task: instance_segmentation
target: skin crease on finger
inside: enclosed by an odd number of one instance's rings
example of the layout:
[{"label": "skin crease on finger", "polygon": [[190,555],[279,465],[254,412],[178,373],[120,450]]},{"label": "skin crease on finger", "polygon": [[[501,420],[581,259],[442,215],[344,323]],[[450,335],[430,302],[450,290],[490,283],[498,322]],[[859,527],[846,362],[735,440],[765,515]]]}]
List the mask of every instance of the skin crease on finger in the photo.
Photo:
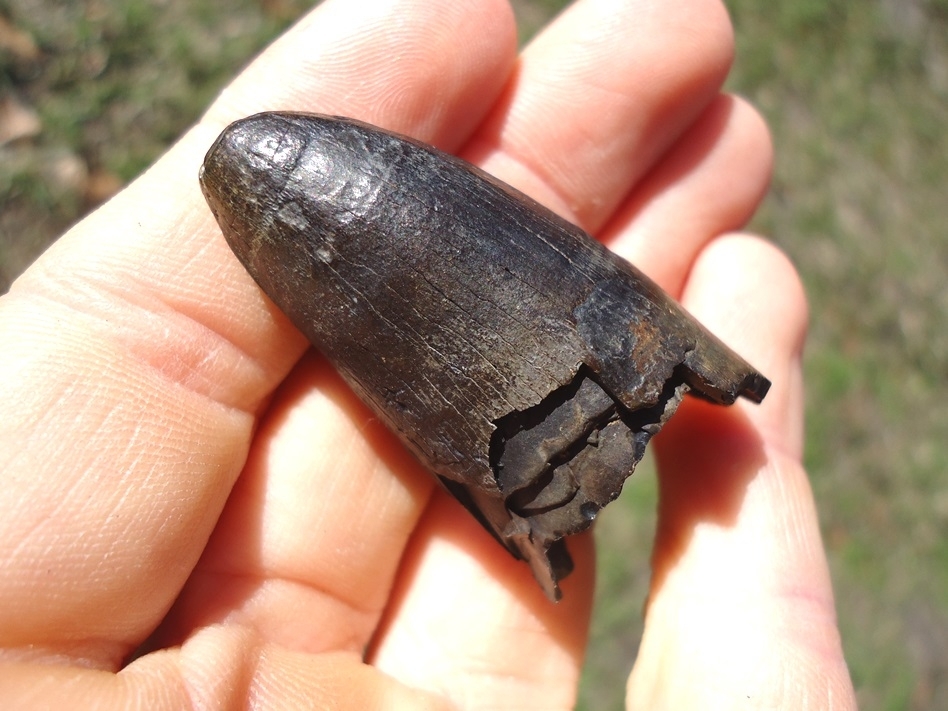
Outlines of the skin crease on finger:
[{"label": "skin crease on finger", "polygon": [[[541,42],[495,106],[513,64],[513,29],[502,3],[364,2],[358,8],[370,18],[364,27],[345,9],[352,4],[331,0],[232,86],[201,127],[190,134],[148,175],[62,242],[0,307],[0,328],[18,333],[19,350],[0,364],[28,379],[38,351],[44,371],[72,377],[61,391],[12,398],[38,407],[10,433],[38,449],[23,448],[21,488],[39,470],[66,488],[77,465],[108,473],[121,466],[121,476],[100,476],[57,502],[46,490],[22,488],[9,506],[36,500],[52,504],[41,513],[55,521],[102,497],[98,511],[85,511],[72,530],[25,547],[47,587],[26,589],[6,615],[28,613],[37,589],[64,594],[72,607],[53,609],[62,596],[35,608],[42,615],[40,655],[55,648],[88,666],[112,669],[163,613],[206,540],[247,450],[254,419],[305,346],[297,333],[276,313],[228,254],[195,188],[197,163],[219,128],[230,119],[268,107],[350,113],[455,150],[493,104],[488,130],[467,144],[472,156],[481,152],[488,169],[590,226],[603,224],[670,147],[714,100],[731,54],[725,14],[718,2],[584,2],[573,10],[587,32],[612,37],[609,8],[623,15],[628,30],[663,35],[658,19],[665,12],[693,51],[660,63],[661,53],[648,60],[648,87],[672,87],[639,97],[611,85],[578,103],[558,86],[607,72],[635,77],[635,60],[623,72],[560,22]],[[181,647],[142,656],[118,674],[24,664],[16,675],[0,673],[0,686],[34,702],[55,695],[79,706],[138,701],[151,709],[240,705],[322,707],[343,698],[346,708],[438,708],[438,701],[360,663],[357,652],[315,654],[293,647],[273,619],[305,626],[309,618],[287,609],[280,616],[263,597],[264,611],[235,607],[240,625],[225,614],[195,632]],[[588,599],[570,623],[557,608],[535,606],[516,592],[532,581],[512,560],[487,567],[489,588],[509,605],[501,621],[475,606],[462,622],[504,645],[504,655],[466,655],[442,639],[455,669],[478,657],[482,678],[507,674],[543,687],[565,707],[575,691]],[[412,495],[411,473],[401,486],[377,453],[379,475],[392,482],[391,506],[365,519],[363,545],[383,542],[399,550],[420,515],[423,520],[409,546],[417,565],[386,612],[373,648],[411,659],[410,641],[426,613],[421,583],[440,567],[428,544],[445,535],[437,501],[422,515],[423,495]],[[143,392],[167,394],[131,400],[108,419],[82,419],[91,403],[126,399],[129,384]],[[468,560],[491,562],[492,542],[476,527],[452,540],[459,552],[483,551]],[[106,449],[90,464],[74,454],[99,447],[102,428],[120,437],[134,432],[125,450]],[[394,675],[413,686],[451,694],[450,679],[434,679],[415,669]],[[530,635],[526,648],[512,630],[553,628],[565,625],[561,649],[539,643],[543,637]],[[122,326],[125,337],[155,343],[149,359],[138,352],[121,368],[127,344],[102,323]],[[86,288],[79,305],[96,307],[93,316],[58,306],[65,299],[49,286]],[[134,454],[147,440],[167,448],[137,471]],[[579,588],[592,579],[588,539],[577,556]],[[321,399],[300,397],[280,406],[310,417]],[[53,307],[53,317],[24,325],[24,305]],[[158,407],[173,414],[137,430],[135,416]],[[537,679],[517,668],[490,667],[496,657],[544,670]],[[82,372],[68,367],[91,340],[99,344]],[[341,430],[357,437],[365,422],[354,409]],[[136,497],[173,503],[171,510],[134,508]],[[385,573],[363,599],[378,607],[379,588],[391,585]],[[53,425],[68,432],[70,423],[82,426],[53,449]],[[585,127],[607,115],[600,146]],[[89,601],[85,582],[104,588],[115,595]],[[42,339],[65,330],[54,350],[34,348]],[[477,603],[481,576],[471,574],[467,600]],[[576,180],[566,179],[568,164],[555,161],[575,154]],[[58,471],[47,464],[68,449],[72,458]],[[573,38],[582,50],[557,68],[556,57],[567,56]],[[87,582],[85,561],[106,561]],[[487,696],[475,700],[493,707],[512,700]],[[48,571],[74,578],[57,588]],[[46,444],[27,435],[49,426]],[[698,246],[668,244],[667,250],[697,251]],[[417,609],[414,619],[395,616],[398,609]],[[234,508],[229,526],[241,527],[241,512]],[[105,385],[86,389],[86,383],[105,374]],[[619,165],[619,177],[606,179],[606,167]],[[517,691],[525,701],[533,697],[526,682]],[[405,66],[418,70],[418,80],[401,75]],[[105,289],[100,274],[119,275]],[[47,300],[30,305],[32,288]],[[95,528],[97,516],[107,517],[109,528]],[[320,593],[323,579],[305,581]],[[320,630],[296,629],[299,639]],[[708,219],[707,239],[719,229]],[[228,546],[217,541],[209,557]],[[62,279],[70,268],[82,278]],[[313,447],[329,446],[315,434]],[[219,554],[239,560],[232,548]],[[5,573],[13,556],[4,551]],[[71,555],[55,559],[63,545]]]}]

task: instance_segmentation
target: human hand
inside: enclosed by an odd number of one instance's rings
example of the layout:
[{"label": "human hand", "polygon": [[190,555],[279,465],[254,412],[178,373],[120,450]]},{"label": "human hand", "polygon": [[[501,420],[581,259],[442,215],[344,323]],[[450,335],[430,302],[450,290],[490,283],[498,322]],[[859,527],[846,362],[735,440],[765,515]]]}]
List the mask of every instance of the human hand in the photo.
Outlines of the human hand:
[{"label": "human hand", "polygon": [[564,583],[564,602],[548,604],[529,573],[435,486],[264,297],[228,249],[198,189],[197,171],[207,147],[230,120],[262,110],[288,109],[350,115],[455,151],[578,223],[638,265],[775,383],[763,405],[723,408],[687,401],[656,441],[661,493],[652,585],[641,649],[628,686],[630,708],[852,707],[852,692],[836,631],[831,590],[811,496],[802,467],[802,389],[799,358],[807,319],[804,299],[793,269],[772,246],[736,233],[765,191],[770,169],[769,136],[756,114],[740,100],[719,94],[733,52],[729,23],[719,2],[580,1],[517,58],[512,16],[504,0],[432,3],[418,0],[327,1],[244,72],[195,127],[146,175],[63,237],[0,301],[0,392],[2,396],[0,522],[0,700],[5,708],[141,706],[147,708],[266,706],[281,708],[569,708],[575,701],[594,584],[592,538],[583,534],[568,542],[577,569]]}]

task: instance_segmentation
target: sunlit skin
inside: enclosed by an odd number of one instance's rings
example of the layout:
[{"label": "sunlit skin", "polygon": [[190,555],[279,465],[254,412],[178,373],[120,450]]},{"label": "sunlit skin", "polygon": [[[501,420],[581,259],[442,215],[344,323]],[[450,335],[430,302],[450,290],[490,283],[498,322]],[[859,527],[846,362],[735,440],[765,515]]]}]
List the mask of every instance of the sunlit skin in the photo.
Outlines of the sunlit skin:
[{"label": "sunlit skin", "polygon": [[594,576],[593,536],[570,539],[576,570],[563,584],[564,601],[549,604],[529,573],[453,502],[365,409],[258,289],[225,244],[197,186],[204,152],[227,122],[261,110],[297,110],[353,116],[427,141],[472,161],[577,223],[644,270],[775,383],[764,403],[724,409],[690,400],[656,440],[660,501],[644,636],[626,689],[629,709],[854,708],[812,496],[802,466],[802,350],[807,320],[805,299],[792,265],[768,242],[739,232],[766,191],[773,155],[766,128],[752,107],[720,91],[734,52],[729,18],[718,0],[580,0],[518,55],[513,15],[505,1],[327,0],[244,71],[193,128],[145,175],[62,238],[0,300],[0,648],[0,707],[109,708],[572,709],[587,637]]}]

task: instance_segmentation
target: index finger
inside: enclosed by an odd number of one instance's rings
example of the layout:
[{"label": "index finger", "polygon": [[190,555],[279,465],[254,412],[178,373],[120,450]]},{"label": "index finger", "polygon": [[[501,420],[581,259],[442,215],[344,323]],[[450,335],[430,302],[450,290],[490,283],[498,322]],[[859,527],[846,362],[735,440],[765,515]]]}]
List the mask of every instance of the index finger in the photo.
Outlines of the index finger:
[{"label": "index finger", "polygon": [[114,667],[151,630],[170,605],[203,548],[246,457],[256,413],[305,348],[304,340],[260,293],[225,244],[197,188],[198,164],[223,122],[262,109],[288,107],[353,114],[451,148],[459,143],[496,95],[514,60],[513,35],[480,33],[465,43],[455,41],[462,27],[507,7],[498,2],[432,4],[410,0],[361,2],[359,14],[346,10],[347,2],[326,2],[255,63],[247,75],[227,90],[202,123],[186,135],[158,164],[109,204],[72,230],[11,288],[0,304],[0,371],[6,374],[0,394],[10,404],[0,435],[0,466],[7,475],[0,501],[0,557],[7,573],[0,587],[0,645],[81,659],[94,666]]}]

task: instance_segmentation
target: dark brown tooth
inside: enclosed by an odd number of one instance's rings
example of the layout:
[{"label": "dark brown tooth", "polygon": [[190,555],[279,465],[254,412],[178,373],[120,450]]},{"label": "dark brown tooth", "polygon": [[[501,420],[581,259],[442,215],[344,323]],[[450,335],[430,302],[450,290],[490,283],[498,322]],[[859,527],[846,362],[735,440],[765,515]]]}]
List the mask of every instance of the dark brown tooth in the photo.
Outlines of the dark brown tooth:
[{"label": "dark brown tooth", "polygon": [[642,456],[649,440],[673,413],[687,390],[719,404],[731,404],[739,395],[759,403],[771,383],[707,331],[641,272],[535,201],[463,161],[414,140],[349,119],[290,113],[265,113],[240,120],[225,130],[208,153],[200,177],[202,189],[232,249],[260,286],[339,371],[354,390],[439,480],[515,556],[526,560],[549,598],[559,599],[559,581],[573,569],[563,538],[588,528],[599,510],[616,496]]}]

